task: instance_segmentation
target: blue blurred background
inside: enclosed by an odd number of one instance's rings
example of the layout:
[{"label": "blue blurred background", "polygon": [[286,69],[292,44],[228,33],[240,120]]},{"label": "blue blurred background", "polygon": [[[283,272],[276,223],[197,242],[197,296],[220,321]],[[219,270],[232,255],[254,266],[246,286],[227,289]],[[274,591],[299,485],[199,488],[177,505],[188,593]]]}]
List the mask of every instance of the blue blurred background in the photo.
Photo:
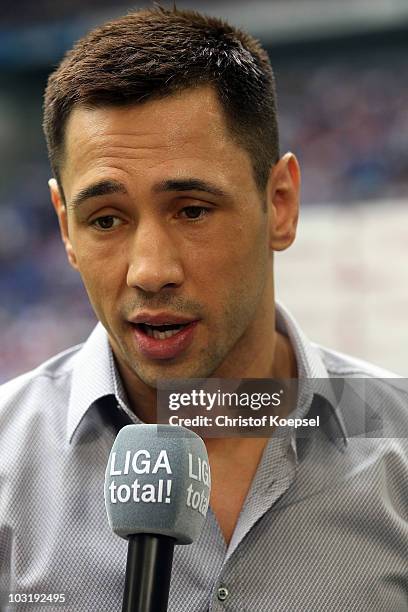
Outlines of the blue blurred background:
[{"label": "blue blurred background", "polygon": [[[387,367],[402,375],[408,374],[408,154],[408,3],[397,0],[346,0],[342,2],[323,0],[290,0],[241,3],[239,2],[177,2],[177,6],[192,8],[229,19],[257,36],[268,50],[277,79],[282,152],[288,149],[298,154],[303,173],[302,213],[297,245],[277,258],[277,295],[290,307],[312,339]],[[108,0],[18,1],[0,4],[0,337],[0,380],[5,380],[36,365],[53,354],[85,339],[95,322],[79,277],[67,266],[46,184],[50,174],[42,129],[42,97],[48,73],[55,67],[66,49],[94,25],[148,3],[118,3]]]}]

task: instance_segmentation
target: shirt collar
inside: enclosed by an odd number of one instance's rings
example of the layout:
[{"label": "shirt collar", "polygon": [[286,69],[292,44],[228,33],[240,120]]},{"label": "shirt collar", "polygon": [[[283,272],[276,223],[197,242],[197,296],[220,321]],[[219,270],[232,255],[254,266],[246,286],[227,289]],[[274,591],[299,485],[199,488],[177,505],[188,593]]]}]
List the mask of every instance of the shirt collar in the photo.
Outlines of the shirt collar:
[{"label": "shirt collar", "polygon": [[[141,422],[128,407],[126,395],[119,375],[117,371],[107,334],[102,324],[98,323],[90,336],[76,355],[69,402],[67,420],[67,438],[70,443],[77,428],[88,410],[96,401],[105,396],[113,396],[117,400],[118,409],[122,409],[136,424]],[[302,413],[311,407],[314,396],[322,398],[334,415],[337,428],[333,433],[335,436],[338,432],[346,445],[347,439],[347,431],[341,414],[337,408],[336,396],[330,383],[329,375],[318,350],[307,338],[294,318],[281,304],[276,303],[276,324],[277,330],[288,336],[294,350],[297,362],[298,375],[301,382],[297,412]]]},{"label": "shirt collar", "polygon": [[276,329],[288,337],[295,353],[297,363],[299,382],[299,391],[298,404],[296,410],[296,416],[303,418],[312,407],[319,407],[321,413],[327,407],[335,419],[325,419],[323,414],[323,419],[327,432],[331,438],[340,438],[346,446],[348,437],[344,420],[338,406],[333,381],[330,377],[317,346],[310,342],[295,319],[282,304],[276,303]]},{"label": "shirt collar", "polygon": [[125,411],[133,422],[139,422],[134,413],[129,410],[126,395],[119,375],[117,371],[107,334],[102,324],[98,323],[87,340],[77,354],[75,358],[68,409],[66,435],[70,443],[75,432],[89,408],[102,397],[111,396],[116,400],[117,408]]}]

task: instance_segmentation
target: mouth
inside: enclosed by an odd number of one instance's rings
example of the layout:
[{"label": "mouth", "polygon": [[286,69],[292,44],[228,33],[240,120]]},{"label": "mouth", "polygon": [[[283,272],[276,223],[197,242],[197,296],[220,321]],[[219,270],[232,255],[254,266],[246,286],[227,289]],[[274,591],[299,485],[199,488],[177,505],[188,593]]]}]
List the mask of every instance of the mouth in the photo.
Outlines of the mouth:
[{"label": "mouth", "polygon": [[184,328],[189,324],[173,324],[153,325],[145,323],[141,323],[139,324],[135,324],[141,332],[145,334],[149,337],[161,340],[164,340],[173,336],[180,332]]},{"label": "mouth", "polygon": [[175,323],[162,323],[158,324],[142,322],[132,323],[133,335],[137,346],[142,355],[150,359],[174,359],[183,353],[192,343],[198,320],[183,323],[179,322]]}]

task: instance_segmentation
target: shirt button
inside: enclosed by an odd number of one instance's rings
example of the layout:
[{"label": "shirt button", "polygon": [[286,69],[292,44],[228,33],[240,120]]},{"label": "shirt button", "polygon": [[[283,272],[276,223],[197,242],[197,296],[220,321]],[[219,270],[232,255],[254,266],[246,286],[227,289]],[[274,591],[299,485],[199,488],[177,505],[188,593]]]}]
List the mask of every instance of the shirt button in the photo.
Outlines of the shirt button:
[{"label": "shirt button", "polygon": [[227,598],[229,593],[228,592],[227,588],[223,586],[222,586],[218,588],[217,596],[220,601],[225,601]]}]

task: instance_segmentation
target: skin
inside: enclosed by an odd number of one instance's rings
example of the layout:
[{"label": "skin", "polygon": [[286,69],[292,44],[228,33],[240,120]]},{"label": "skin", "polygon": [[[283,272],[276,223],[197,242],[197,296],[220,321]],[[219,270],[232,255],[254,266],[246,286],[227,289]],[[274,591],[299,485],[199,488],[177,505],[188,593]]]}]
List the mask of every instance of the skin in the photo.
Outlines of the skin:
[{"label": "skin", "polygon": [[[248,153],[232,139],[226,128],[221,106],[213,89],[208,85],[160,99],[129,107],[75,108],[67,121],[64,159],[61,176],[66,206],[54,178],[50,182],[51,198],[58,217],[62,237],[70,265],[80,273],[97,317],[105,327],[132,407],[142,420],[154,422],[157,380],[162,378],[219,377],[223,378],[296,377],[296,363],[290,341],[275,331],[275,310],[273,276],[273,252],[286,249],[294,241],[298,215],[300,175],[296,158],[289,152],[272,168],[265,192],[259,193]],[[192,344],[181,356],[168,360],[149,359],[140,354],[135,344],[129,318],[145,310],[152,312],[164,311],[199,319]],[[233,460],[243,476],[249,448],[255,468],[266,441],[234,438],[207,440],[207,447],[212,456],[213,481],[225,478],[225,467]],[[193,177],[211,183],[224,194],[216,195],[205,190],[161,191],[157,187],[168,179],[188,179]],[[73,202],[81,191],[102,179],[120,182],[127,191],[91,197],[74,206]],[[254,469],[246,474],[249,483]],[[217,505],[216,495],[211,503]]]}]

